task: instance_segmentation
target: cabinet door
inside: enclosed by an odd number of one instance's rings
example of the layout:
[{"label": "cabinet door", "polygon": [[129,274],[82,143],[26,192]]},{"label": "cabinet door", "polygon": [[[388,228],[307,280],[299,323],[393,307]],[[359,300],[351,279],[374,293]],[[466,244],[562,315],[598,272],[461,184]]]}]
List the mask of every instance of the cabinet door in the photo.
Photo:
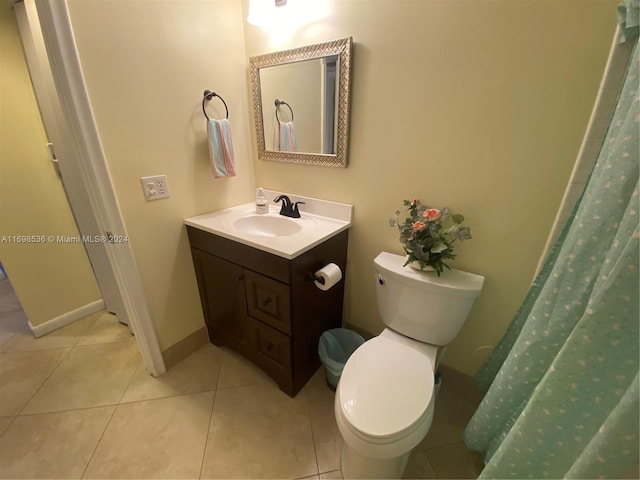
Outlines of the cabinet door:
[{"label": "cabinet door", "polygon": [[257,320],[250,319],[253,329],[255,337],[256,352],[254,361],[275,380],[283,391],[292,396],[298,393],[293,391],[293,382],[291,358],[291,337]]},{"label": "cabinet door", "polygon": [[245,284],[247,295],[247,306],[249,315],[266,323],[286,334],[291,334],[291,326],[290,287],[287,285],[272,279],[245,269]]},{"label": "cabinet door", "polygon": [[218,345],[226,345],[241,352],[247,352],[253,337],[250,330],[246,313],[246,307],[243,269],[232,263],[194,249],[193,254],[197,264],[201,268],[197,268],[198,280],[201,295],[204,299],[203,304],[204,313],[211,340]]}]

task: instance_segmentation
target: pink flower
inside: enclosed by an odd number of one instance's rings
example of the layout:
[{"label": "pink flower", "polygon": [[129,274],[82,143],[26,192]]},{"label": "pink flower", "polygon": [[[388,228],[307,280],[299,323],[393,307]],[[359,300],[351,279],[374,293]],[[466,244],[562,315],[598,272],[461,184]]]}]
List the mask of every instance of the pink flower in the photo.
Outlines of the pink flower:
[{"label": "pink flower", "polygon": [[417,198],[413,198],[411,202],[411,206],[417,206],[419,203],[419,199]]},{"label": "pink flower", "polygon": [[423,214],[423,217],[429,221],[434,221],[438,220],[441,216],[441,214],[440,210],[436,209],[426,209]]},{"label": "pink flower", "polygon": [[414,232],[418,232],[423,230],[426,228],[426,224],[424,222],[420,221],[417,221],[412,224],[412,229]]}]

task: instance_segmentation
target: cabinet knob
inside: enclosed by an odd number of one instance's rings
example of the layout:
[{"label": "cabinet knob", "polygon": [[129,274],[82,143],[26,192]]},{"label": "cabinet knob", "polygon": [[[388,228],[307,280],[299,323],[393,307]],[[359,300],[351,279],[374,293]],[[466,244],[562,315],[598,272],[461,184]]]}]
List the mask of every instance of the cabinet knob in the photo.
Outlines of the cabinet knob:
[{"label": "cabinet knob", "polygon": [[271,297],[267,297],[267,298],[263,300],[262,305],[265,306],[266,306],[272,302],[272,298]]},{"label": "cabinet knob", "polygon": [[271,351],[275,345],[273,343],[269,342],[266,347],[267,351]]}]

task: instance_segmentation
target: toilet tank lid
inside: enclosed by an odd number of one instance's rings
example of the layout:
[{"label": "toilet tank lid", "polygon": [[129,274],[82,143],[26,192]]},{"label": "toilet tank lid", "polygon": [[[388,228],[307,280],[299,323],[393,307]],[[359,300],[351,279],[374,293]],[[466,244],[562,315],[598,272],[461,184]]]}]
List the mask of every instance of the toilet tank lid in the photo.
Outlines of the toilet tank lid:
[{"label": "toilet tank lid", "polygon": [[425,284],[443,294],[447,294],[462,297],[477,297],[482,289],[484,281],[484,276],[479,275],[454,269],[444,271],[440,277],[436,272],[422,272],[414,269],[408,266],[403,266],[406,260],[405,256],[398,255],[387,252],[382,252],[373,260],[379,273],[384,273],[392,276],[397,280],[405,284],[414,285]]}]

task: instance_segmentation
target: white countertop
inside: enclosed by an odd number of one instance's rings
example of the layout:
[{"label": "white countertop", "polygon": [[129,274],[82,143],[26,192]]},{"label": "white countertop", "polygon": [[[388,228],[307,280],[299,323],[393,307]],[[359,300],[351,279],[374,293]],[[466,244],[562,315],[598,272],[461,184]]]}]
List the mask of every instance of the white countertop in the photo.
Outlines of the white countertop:
[{"label": "white countertop", "polygon": [[267,236],[243,232],[234,227],[234,222],[241,218],[251,216],[270,217],[279,217],[280,204],[274,204],[273,199],[281,193],[264,189],[265,196],[269,202],[269,214],[255,214],[255,202],[245,204],[184,219],[185,224],[199,229],[279,256],[288,259],[293,259],[328,239],[351,227],[352,205],[343,204],[285,193],[293,202],[307,202],[299,207],[301,218],[296,219],[284,217],[302,227],[299,232],[284,236]]}]

